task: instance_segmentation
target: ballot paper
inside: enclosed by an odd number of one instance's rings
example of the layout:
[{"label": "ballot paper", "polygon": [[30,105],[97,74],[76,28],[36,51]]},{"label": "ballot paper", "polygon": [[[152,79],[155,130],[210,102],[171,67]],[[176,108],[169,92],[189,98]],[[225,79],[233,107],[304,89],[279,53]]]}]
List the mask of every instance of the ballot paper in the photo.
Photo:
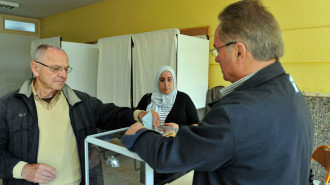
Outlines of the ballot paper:
[{"label": "ballot paper", "polygon": [[153,118],[150,110],[142,119],[142,122],[143,124],[146,128],[154,130],[153,127],[153,123],[152,125],[153,121]]}]

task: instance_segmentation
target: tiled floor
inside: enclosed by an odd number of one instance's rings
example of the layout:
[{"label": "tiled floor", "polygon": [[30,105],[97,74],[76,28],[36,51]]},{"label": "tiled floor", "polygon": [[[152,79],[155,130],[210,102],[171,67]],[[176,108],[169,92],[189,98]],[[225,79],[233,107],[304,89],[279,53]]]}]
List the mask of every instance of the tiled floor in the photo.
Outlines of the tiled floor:
[{"label": "tiled floor", "polygon": [[169,184],[167,185],[192,185],[193,175],[193,171],[191,171],[191,172],[185,175]]},{"label": "tiled floor", "polygon": [[[118,159],[119,163],[119,167],[112,167],[108,165],[107,165],[106,161],[103,157],[103,155],[101,155],[102,167],[103,173],[104,185],[109,185],[113,184],[115,185],[119,184],[136,185],[141,185],[141,183],[139,183],[140,177],[140,170],[135,170],[134,164],[134,160],[125,156],[121,155],[117,155],[108,151],[107,150],[106,155],[107,156],[111,156],[113,155]],[[137,167],[139,167],[140,162],[137,162]]]},{"label": "tiled floor", "polygon": [[[120,167],[117,168],[111,167],[106,164],[106,160],[104,160],[103,155],[101,155],[102,159],[102,165],[103,173],[104,185],[109,185],[114,184],[116,185],[120,184],[135,185],[141,185],[144,183],[140,183],[140,171],[141,170],[135,169],[140,167],[140,162],[136,160],[136,165],[134,165],[134,160],[125,156],[121,155],[115,155],[119,162]],[[167,185],[192,185],[193,173],[191,172],[187,174]],[[114,154],[109,151],[107,151],[105,156],[110,156]]]}]

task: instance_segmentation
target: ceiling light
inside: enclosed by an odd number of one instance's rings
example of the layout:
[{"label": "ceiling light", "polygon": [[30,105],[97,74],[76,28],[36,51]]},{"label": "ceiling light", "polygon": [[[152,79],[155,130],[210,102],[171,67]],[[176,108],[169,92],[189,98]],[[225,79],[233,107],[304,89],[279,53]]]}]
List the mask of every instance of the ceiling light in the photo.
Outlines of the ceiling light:
[{"label": "ceiling light", "polygon": [[0,0],[0,8],[3,8],[14,9],[19,7],[19,4],[17,3],[4,1]]}]

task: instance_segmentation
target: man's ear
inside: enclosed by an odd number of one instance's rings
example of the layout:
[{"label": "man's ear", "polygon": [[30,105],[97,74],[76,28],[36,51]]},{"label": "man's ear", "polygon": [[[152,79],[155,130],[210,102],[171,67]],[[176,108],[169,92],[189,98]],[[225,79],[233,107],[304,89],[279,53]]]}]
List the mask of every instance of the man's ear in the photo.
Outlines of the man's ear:
[{"label": "man's ear", "polygon": [[234,52],[236,59],[236,60],[239,64],[244,63],[245,59],[246,61],[247,50],[246,46],[241,42],[237,42],[235,48],[235,54]]},{"label": "man's ear", "polygon": [[31,61],[30,64],[31,70],[34,76],[39,76],[39,68],[37,63],[33,61]]}]

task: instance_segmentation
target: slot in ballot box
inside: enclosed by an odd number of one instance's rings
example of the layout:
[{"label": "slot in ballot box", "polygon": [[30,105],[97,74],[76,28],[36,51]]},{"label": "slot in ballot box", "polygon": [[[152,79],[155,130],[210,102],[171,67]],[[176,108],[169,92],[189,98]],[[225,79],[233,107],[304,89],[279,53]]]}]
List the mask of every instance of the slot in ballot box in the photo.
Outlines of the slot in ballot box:
[{"label": "slot in ballot box", "polygon": [[[124,128],[115,130],[92,135],[88,136],[85,140],[85,181],[86,185],[118,185],[122,184],[129,185],[154,185],[154,171],[149,165],[145,163],[145,168],[140,168],[140,164],[142,160],[136,153],[129,151],[126,147],[122,145],[120,139],[124,134],[128,128]],[[98,146],[102,154],[100,154],[101,162],[97,167],[89,169],[89,150],[94,146]],[[142,173],[144,176],[140,177]],[[99,169],[95,168],[99,167]]]}]

